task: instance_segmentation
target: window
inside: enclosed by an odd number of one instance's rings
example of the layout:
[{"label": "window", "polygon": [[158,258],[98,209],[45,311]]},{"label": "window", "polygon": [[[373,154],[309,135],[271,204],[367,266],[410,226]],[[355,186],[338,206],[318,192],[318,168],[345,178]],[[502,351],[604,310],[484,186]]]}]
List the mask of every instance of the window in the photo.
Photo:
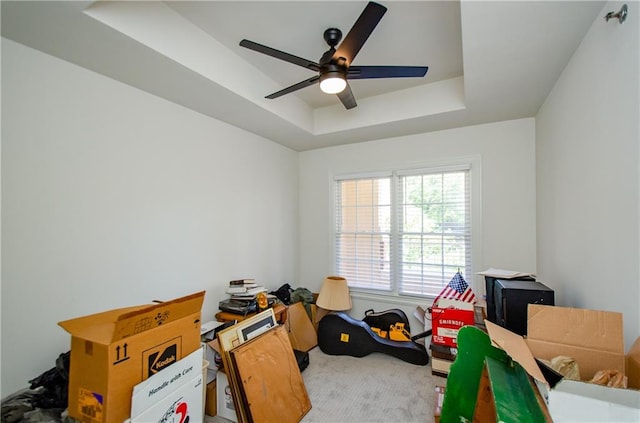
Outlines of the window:
[{"label": "window", "polygon": [[472,275],[471,228],[470,165],[403,171],[396,171],[374,175],[359,175],[343,176],[335,178],[335,272],[347,279],[351,288],[398,295],[436,296],[459,269],[464,275]]}]

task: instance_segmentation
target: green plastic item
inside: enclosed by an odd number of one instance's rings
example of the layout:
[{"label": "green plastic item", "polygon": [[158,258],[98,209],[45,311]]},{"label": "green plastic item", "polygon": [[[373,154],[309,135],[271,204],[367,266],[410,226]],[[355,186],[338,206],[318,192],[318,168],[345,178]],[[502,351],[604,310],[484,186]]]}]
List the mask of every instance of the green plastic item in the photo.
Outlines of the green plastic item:
[{"label": "green plastic item", "polygon": [[546,420],[535,395],[534,389],[525,370],[516,361],[509,364],[498,361],[490,357],[486,357],[486,365],[495,406],[496,416],[496,422],[532,423],[545,422]]},{"label": "green plastic item", "polygon": [[503,350],[492,346],[489,336],[484,332],[473,326],[464,326],[459,331],[457,337],[458,353],[455,361],[450,367],[440,419],[440,423],[451,423],[472,422],[482,373],[486,361],[496,408],[496,421],[507,423],[529,423],[546,422],[545,417],[538,403],[527,373],[518,363],[513,361]]},{"label": "green plastic item", "polygon": [[500,362],[509,363],[512,359],[502,350],[492,346],[489,336],[484,332],[473,326],[464,326],[458,331],[457,340],[458,351],[456,359],[450,368],[448,376],[440,420],[441,423],[452,423],[471,422],[473,418],[479,385],[485,358],[490,357]]}]

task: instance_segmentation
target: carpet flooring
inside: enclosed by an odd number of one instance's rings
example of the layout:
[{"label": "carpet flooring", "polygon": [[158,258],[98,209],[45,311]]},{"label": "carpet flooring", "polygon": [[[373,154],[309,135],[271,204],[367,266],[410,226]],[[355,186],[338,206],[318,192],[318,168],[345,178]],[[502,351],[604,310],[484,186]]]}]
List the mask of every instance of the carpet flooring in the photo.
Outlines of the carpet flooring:
[{"label": "carpet flooring", "polygon": [[[435,387],[446,385],[446,379],[432,375],[430,365],[419,366],[408,363],[392,356],[380,353],[373,353],[361,358],[346,356],[331,356],[324,353],[317,347],[309,351],[310,364],[302,374],[312,406],[311,410],[302,418],[301,423],[390,423],[394,422],[411,423],[434,422]],[[228,420],[217,417],[207,417],[206,423],[227,423]]]}]

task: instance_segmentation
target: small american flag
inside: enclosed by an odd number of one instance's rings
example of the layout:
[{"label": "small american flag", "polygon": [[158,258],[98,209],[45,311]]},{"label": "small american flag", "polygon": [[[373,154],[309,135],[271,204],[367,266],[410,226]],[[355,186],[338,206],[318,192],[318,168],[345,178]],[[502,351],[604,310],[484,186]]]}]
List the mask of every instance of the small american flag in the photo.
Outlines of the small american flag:
[{"label": "small american flag", "polygon": [[459,300],[464,302],[473,303],[475,300],[475,295],[466,282],[460,272],[457,272],[448,284],[438,296],[434,302],[435,305],[440,298],[449,299]]}]

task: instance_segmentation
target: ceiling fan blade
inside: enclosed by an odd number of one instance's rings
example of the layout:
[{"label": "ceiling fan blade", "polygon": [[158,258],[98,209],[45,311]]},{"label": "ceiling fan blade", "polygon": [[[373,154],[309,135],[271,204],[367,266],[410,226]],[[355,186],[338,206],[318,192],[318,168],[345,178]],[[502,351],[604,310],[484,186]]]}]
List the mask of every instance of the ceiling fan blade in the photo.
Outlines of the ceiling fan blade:
[{"label": "ceiling fan blade", "polygon": [[356,107],[357,105],[355,98],[348,83],[347,84],[345,88],[342,92],[336,94],[346,109],[351,109]]},{"label": "ceiling fan blade", "polygon": [[320,77],[318,75],[313,77],[295,84],[277,92],[270,94],[264,98],[270,99],[274,99],[281,96],[298,90],[312,85],[318,82]]},{"label": "ceiling fan blade", "polygon": [[420,66],[352,66],[348,68],[347,79],[361,79],[384,78],[420,77],[424,77],[428,71],[428,67]]},{"label": "ceiling fan blade", "polygon": [[359,17],[334,54],[333,59],[337,61],[341,57],[346,60],[346,66],[349,66],[381,19],[388,8],[374,2],[369,2]]},{"label": "ceiling fan blade", "polygon": [[319,71],[319,64],[306,59],[295,56],[248,40],[244,39],[238,44],[241,46],[267,55],[314,71]]}]

